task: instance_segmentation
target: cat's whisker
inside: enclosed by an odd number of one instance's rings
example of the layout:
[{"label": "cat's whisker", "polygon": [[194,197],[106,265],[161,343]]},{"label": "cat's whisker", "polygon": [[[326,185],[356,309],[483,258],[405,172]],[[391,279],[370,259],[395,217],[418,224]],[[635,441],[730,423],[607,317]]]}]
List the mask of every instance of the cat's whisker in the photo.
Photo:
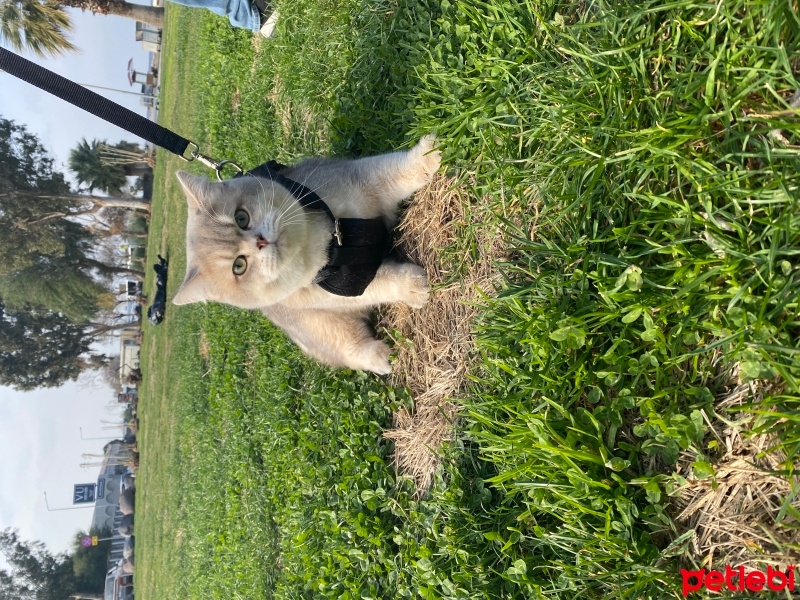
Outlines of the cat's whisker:
[{"label": "cat's whisker", "polygon": [[292,203],[287,206],[276,216],[275,221],[276,223],[280,223],[281,219],[282,219],[288,214],[292,215],[297,214],[297,211],[303,209],[296,203]]},{"label": "cat's whisker", "polygon": [[[310,171],[305,175],[302,182],[299,182],[305,187],[309,187],[305,184],[308,182],[309,178],[315,174],[322,164],[323,163],[317,163],[317,165]],[[317,188],[317,190],[312,190],[315,192],[319,190],[321,188]]]},{"label": "cat's whisker", "polygon": [[316,193],[323,188],[330,182],[326,181],[325,182],[321,182],[319,186],[314,189],[306,188],[309,189],[309,193],[299,197],[299,201],[307,197],[312,193]]},{"label": "cat's whisker", "polygon": [[276,224],[287,224],[291,220],[303,214],[305,210],[298,204],[294,204],[286,209],[279,215],[275,219]]},{"label": "cat's whisker", "polygon": [[246,173],[245,176],[255,179],[261,189],[261,193],[256,195],[256,198],[258,205],[263,206],[264,212],[264,219],[272,211],[274,199],[274,183],[270,178],[270,182],[272,185],[272,194],[268,197],[263,181],[265,178],[257,176],[252,173]]},{"label": "cat's whisker", "polygon": [[[259,205],[265,205],[265,215],[268,214],[271,208],[272,197],[268,201],[266,189],[263,182],[263,178],[255,175],[251,173],[247,173],[246,176],[251,177],[258,183],[261,189],[261,193],[256,195],[256,199]],[[273,198],[274,196],[274,184],[273,186]]]},{"label": "cat's whisker", "polygon": [[[312,193],[316,193],[327,185],[331,180],[321,182],[316,188],[312,189],[308,188],[305,184],[308,182],[309,176],[313,174],[319,168],[318,166],[313,170],[307,176],[306,175],[301,183],[309,192],[298,197],[298,204],[293,205],[298,207],[302,211],[302,206],[299,202],[307,197]],[[278,216],[278,221],[279,221],[283,215]]]},{"label": "cat's whisker", "polygon": [[315,188],[310,188],[306,185],[310,178],[317,170],[320,166],[317,166],[310,172],[304,177],[302,182],[300,182],[303,186],[310,190],[311,192],[316,193],[320,190],[326,185],[332,181],[332,179],[322,182]]},{"label": "cat's whisker", "polygon": [[221,217],[214,211],[207,206],[204,204],[200,204],[199,206],[206,216],[208,216],[211,220],[217,224],[223,225],[225,224]]}]

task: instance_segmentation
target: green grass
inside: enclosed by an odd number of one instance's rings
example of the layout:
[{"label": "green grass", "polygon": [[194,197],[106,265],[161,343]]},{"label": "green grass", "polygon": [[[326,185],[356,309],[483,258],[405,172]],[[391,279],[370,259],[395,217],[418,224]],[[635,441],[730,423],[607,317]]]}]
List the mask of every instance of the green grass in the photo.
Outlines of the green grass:
[{"label": "green grass", "polygon": [[[681,453],[700,478],[710,478],[720,450],[705,426],[733,382],[733,364],[744,381],[772,380],[774,393],[749,406],[756,431],[774,431],[788,458],[782,476],[793,477],[800,447],[799,281],[800,227],[797,113],[787,107],[799,84],[800,19],[789,0],[601,2],[511,1],[300,2],[282,4],[277,39],[255,45],[251,36],[204,12],[168,7],[161,121],[198,142],[205,153],[249,166],[324,152],[357,155],[394,149],[434,129],[442,140],[446,166],[471,186],[473,217],[460,225],[457,244],[440,250],[443,262],[476,252],[483,228],[504,230],[512,252],[502,266],[504,285],[475,324],[479,365],[471,372],[463,422],[430,495],[416,502],[388,463],[391,446],[380,437],[394,407],[411,403],[407,392],[390,388],[374,376],[326,369],[307,360],[259,316],[220,306],[170,307],[164,324],[146,333],[143,368],[140,496],[137,520],[137,596],[225,598],[677,598],[680,568],[694,561],[669,501],[685,481],[674,470]],[[148,255],[169,254],[171,295],[182,278],[185,208],[172,172],[188,165],[159,154]],[[786,498],[777,528],[798,528],[797,500]]]}]

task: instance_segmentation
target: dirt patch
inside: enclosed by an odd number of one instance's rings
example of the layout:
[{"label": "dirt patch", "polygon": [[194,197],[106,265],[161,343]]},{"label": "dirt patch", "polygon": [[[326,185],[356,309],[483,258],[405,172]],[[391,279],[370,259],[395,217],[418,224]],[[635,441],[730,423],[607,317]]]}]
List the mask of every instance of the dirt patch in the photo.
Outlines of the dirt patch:
[{"label": "dirt patch", "polygon": [[[471,256],[453,257],[451,267],[443,265],[440,250],[449,246],[462,236],[468,223],[469,195],[465,186],[459,186],[455,179],[440,177],[416,195],[398,226],[401,233],[398,246],[411,260],[426,268],[433,288],[428,304],[421,311],[395,304],[386,310],[380,324],[389,334],[398,333],[395,345],[396,356],[391,383],[409,387],[415,399],[414,415],[403,409],[394,414],[394,427],[383,435],[395,443],[394,461],[399,473],[414,479],[419,497],[429,489],[439,462],[437,451],[442,443],[451,439],[458,408],[454,402],[463,391],[467,372],[475,358],[472,325],[475,316],[482,310],[484,295],[494,291],[501,278],[493,263],[506,254],[506,248],[499,233],[488,228],[473,232],[476,237],[475,250]],[[456,273],[456,262],[465,267],[465,273]],[[492,222],[478,219],[472,214],[474,222]]]}]

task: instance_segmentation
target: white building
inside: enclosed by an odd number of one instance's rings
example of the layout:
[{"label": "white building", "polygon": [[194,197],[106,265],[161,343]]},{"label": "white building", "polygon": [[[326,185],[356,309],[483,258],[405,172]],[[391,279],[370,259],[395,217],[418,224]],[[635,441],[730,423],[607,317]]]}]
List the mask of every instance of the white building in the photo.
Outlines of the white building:
[{"label": "white building", "polygon": [[104,446],[104,457],[98,478],[98,487],[91,524],[91,531],[111,530],[112,535],[109,565],[114,564],[121,558],[124,539],[117,531],[122,515],[119,511],[120,485],[122,478],[127,472],[127,468],[121,463],[128,457],[128,451],[123,448],[123,442],[115,439]]}]

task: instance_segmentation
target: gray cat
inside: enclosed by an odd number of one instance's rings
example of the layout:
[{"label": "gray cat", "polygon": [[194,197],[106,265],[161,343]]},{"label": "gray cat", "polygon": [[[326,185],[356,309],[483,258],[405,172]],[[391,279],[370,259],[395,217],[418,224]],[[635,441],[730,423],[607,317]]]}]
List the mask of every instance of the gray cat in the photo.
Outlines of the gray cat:
[{"label": "gray cat", "polygon": [[[311,158],[280,171],[280,175],[305,187],[301,195],[281,178],[241,177],[219,183],[181,171],[177,174],[188,198],[187,247],[187,274],[173,301],[176,305],[202,301],[216,301],[243,308],[260,310],[289,336],[304,352],[323,363],[384,374],[390,373],[389,348],[374,337],[367,322],[371,307],[397,301],[418,309],[426,303],[429,291],[427,275],[420,266],[379,258],[372,278],[359,295],[339,295],[325,289],[321,273],[327,273],[331,244],[335,245],[337,230],[331,218],[381,221],[390,230],[396,224],[398,204],[429,182],[440,166],[441,154],[435,147],[435,137],[429,134],[410,150],[353,160]],[[304,208],[299,197],[316,193],[331,211]]]}]

